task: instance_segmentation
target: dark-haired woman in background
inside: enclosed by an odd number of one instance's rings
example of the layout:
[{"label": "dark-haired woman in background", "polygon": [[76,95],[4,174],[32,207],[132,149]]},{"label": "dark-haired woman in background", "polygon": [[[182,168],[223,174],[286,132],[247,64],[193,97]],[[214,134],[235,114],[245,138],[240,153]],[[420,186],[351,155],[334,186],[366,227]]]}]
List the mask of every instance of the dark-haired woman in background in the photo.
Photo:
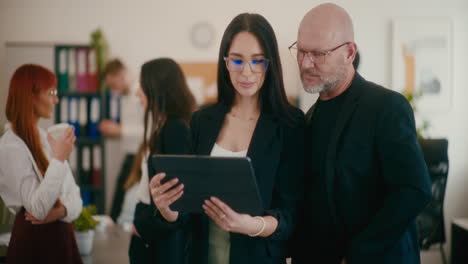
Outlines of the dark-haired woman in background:
[{"label": "dark-haired woman in background", "polygon": [[161,58],[146,62],[141,69],[140,81],[141,89],[138,94],[145,109],[144,122],[144,139],[133,165],[139,167],[139,172],[132,175],[141,175],[139,194],[139,202],[136,207],[134,219],[134,234],[132,238],[129,253],[131,263],[183,263],[183,253],[177,249],[184,249],[174,245],[178,245],[186,241],[184,232],[161,232],[156,223],[155,216],[156,207],[150,201],[148,182],[148,174],[147,157],[154,154],[186,154],[190,152],[190,135],[189,124],[192,112],[195,108],[195,100],[187,86],[185,76],[177,63],[171,59]]},{"label": "dark-haired woman in background", "polygon": [[60,263],[69,264],[82,263],[71,222],[78,217],[82,209],[82,201],[79,188],[76,184],[67,160],[72,150],[75,139],[72,127],[68,128],[62,136],[54,139],[43,129],[37,125],[40,118],[50,119],[53,114],[54,107],[58,102],[56,86],[57,82],[55,75],[49,70],[39,65],[27,64],[19,67],[13,75],[10,84],[6,108],[6,115],[9,122],[3,135],[0,140],[0,194],[6,205],[17,212],[6,257],[7,263]]},{"label": "dark-haired woman in background", "polygon": [[220,48],[218,64],[218,102],[196,112],[193,116],[191,123],[194,152],[200,155],[223,156],[248,156],[252,161],[264,210],[263,214],[255,216],[236,212],[227,204],[213,196],[202,205],[206,214],[186,216],[173,211],[168,207],[173,201],[178,199],[183,191],[183,186],[172,181],[160,185],[165,173],[158,173],[150,182],[152,197],[162,216],[168,223],[181,228],[188,223],[193,226],[189,263],[215,264],[276,263],[286,263],[288,240],[294,228],[297,204],[301,194],[301,185],[303,173],[303,148],[304,134],[303,130],[304,116],[302,112],[288,103],[284,87],[280,60],[276,38],[271,26],[262,15],[243,13],[234,18],[224,32]]}]

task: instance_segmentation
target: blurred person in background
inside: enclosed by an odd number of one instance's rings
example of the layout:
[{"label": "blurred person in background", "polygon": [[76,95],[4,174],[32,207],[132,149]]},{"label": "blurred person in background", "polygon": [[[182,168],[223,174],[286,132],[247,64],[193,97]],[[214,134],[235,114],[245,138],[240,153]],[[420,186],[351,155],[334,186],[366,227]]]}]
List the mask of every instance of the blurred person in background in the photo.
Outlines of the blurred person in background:
[{"label": "blurred person in background", "polygon": [[124,159],[119,171],[115,185],[113,198],[110,215],[113,220],[124,227],[125,230],[131,231],[131,226],[133,219],[135,204],[132,199],[125,200],[126,195],[132,196],[134,189],[128,189],[132,186],[124,186],[127,180],[135,170],[132,170],[132,165],[137,155],[143,129],[143,112],[144,110],[136,92],[132,90],[133,80],[129,71],[120,59],[115,58],[107,61],[104,71],[104,82],[108,90],[106,93],[107,107],[105,115],[106,119],[102,120],[99,125],[99,130],[103,136],[116,139],[120,139],[120,151],[111,151],[112,158],[116,159],[120,153],[125,154]]},{"label": "blurred person in background", "polygon": [[49,70],[39,65],[27,64],[19,67],[13,74],[10,84],[6,108],[6,114],[8,121],[4,135],[0,138],[0,194],[7,207],[15,211],[16,216],[7,253],[7,263],[82,263],[71,222],[78,217],[82,209],[82,201],[79,188],[76,184],[67,160],[72,150],[75,139],[73,128],[69,126],[64,134],[55,139],[48,135],[46,131],[37,125],[40,118],[51,119],[53,114],[54,107],[58,102],[56,86],[57,82],[55,75]]},{"label": "blurred person in background", "polygon": [[139,186],[136,194],[139,201],[135,211],[134,222],[134,231],[129,248],[130,263],[159,263],[163,264],[170,263],[185,263],[185,248],[189,240],[186,232],[182,230],[166,231],[158,225],[157,209],[151,202],[149,189],[148,165],[147,160],[150,155],[159,154],[189,154],[191,149],[189,124],[192,113],[195,109],[195,100],[187,85],[185,77],[179,65],[170,58],[160,58],[146,62],[141,68],[139,97],[145,109],[144,122],[143,142],[140,147],[138,154],[133,164],[132,174],[124,186]]}]

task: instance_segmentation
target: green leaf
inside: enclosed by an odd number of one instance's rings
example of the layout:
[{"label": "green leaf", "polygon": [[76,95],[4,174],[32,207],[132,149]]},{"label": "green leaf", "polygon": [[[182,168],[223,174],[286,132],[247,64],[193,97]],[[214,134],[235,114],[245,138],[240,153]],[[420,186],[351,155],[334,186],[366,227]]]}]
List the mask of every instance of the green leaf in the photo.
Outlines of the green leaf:
[{"label": "green leaf", "polygon": [[[409,92],[403,91],[402,93],[406,99],[407,99],[410,104],[412,108],[414,113],[416,114],[418,109],[417,108],[417,103],[418,99],[422,97],[423,94],[422,91],[414,92]],[[418,138],[426,138],[426,133],[430,126],[430,122],[427,120],[422,120],[422,125],[418,124],[416,130]]]},{"label": "green leaf", "polygon": [[78,218],[72,222],[74,227],[75,231],[81,232],[85,232],[91,229],[93,229],[100,223],[91,216],[96,215],[96,207],[93,205],[88,205],[90,206],[83,207],[82,211]]}]

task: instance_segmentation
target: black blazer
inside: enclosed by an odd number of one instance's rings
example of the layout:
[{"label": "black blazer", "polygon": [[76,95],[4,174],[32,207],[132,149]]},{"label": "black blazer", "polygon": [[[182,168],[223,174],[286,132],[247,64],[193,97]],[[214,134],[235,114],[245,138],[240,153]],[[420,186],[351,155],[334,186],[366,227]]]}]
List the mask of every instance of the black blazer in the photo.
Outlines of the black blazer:
[{"label": "black blazer", "polygon": [[[304,114],[298,109],[293,110],[299,122],[296,126],[290,126],[266,113],[261,113],[252,137],[248,151],[247,156],[251,158],[255,173],[260,195],[265,209],[264,214],[273,216],[280,222],[277,229],[269,238],[251,237],[239,234],[231,233],[230,264],[267,263],[285,263],[287,251],[287,244],[295,225],[297,203],[301,196],[301,188],[303,177],[303,132]],[[228,108],[220,104],[216,104],[207,107],[195,113],[192,118],[191,127],[193,138],[193,145],[194,153],[201,155],[210,155],[224,121]],[[203,264],[207,263],[208,247],[208,218],[205,214],[191,216],[192,237],[194,242],[191,246],[189,264],[198,263]]]},{"label": "black blazer", "polygon": [[[303,220],[298,229],[299,240],[307,240],[318,246],[323,245],[332,245],[332,249],[321,256],[330,260],[319,263],[335,263],[345,256],[348,264],[387,263],[411,264],[420,262],[415,222],[415,218],[426,205],[431,197],[431,192],[427,168],[417,141],[413,111],[406,99],[400,94],[367,81],[356,73],[337,118],[334,130],[330,131],[331,135],[325,160],[325,186],[311,186],[311,175],[306,175],[305,188],[307,188]],[[328,220],[332,223],[336,236],[320,236],[319,227],[314,225],[314,220],[322,216],[310,206],[315,202],[324,202],[329,209],[331,216]],[[314,252],[314,248],[297,243],[298,252],[294,259],[296,263],[308,263],[323,252]],[[326,188],[327,197],[313,197],[314,191],[318,188]],[[314,110],[313,106],[306,116],[306,122],[310,122]],[[312,166],[314,161],[307,160]],[[305,260],[299,261],[301,255]]]},{"label": "black blazer", "polygon": [[[158,215],[156,207],[152,199],[150,199],[151,204],[149,205],[139,202],[136,208],[134,218],[134,226],[141,236],[141,238],[134,236],[132,238],[129,254],[132,263],[165,263],[181,264],[186,262],[187,251],[189,242],[186,230],[170,230],[170,233],[161,223],[161,217]],[[191,147],[191,135],[190,130],[186,124],[181,120],[169,119],[161,131],[159,139],[160,139],[156,153],[161,154],[186,154],[190,153]],[[149,161],[148,164],[149,179],[151,179],[155,171]]]}]

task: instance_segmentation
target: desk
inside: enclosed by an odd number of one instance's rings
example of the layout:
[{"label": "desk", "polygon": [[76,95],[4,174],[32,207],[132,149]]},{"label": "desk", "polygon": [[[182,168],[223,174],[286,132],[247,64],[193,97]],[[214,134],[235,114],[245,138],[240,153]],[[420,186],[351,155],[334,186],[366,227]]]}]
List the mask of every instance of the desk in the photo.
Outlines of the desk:
[{"label": "desk", "polygon": [[96,230],[93,243],[93,247],[90,256],[82,256],[83,264],[105,264],[109,263],[116,264],[125,264],[129,263],[128,250],[130,241],[131,233],[124,231],[120,225],[112,225],[107,227],[102,231]]},{"label": "desk", "polygon": [[452,223],[451,240],[451,264],[455,264],[468,263],[468,218],[460,218],[458,219],[454,219]]}]

